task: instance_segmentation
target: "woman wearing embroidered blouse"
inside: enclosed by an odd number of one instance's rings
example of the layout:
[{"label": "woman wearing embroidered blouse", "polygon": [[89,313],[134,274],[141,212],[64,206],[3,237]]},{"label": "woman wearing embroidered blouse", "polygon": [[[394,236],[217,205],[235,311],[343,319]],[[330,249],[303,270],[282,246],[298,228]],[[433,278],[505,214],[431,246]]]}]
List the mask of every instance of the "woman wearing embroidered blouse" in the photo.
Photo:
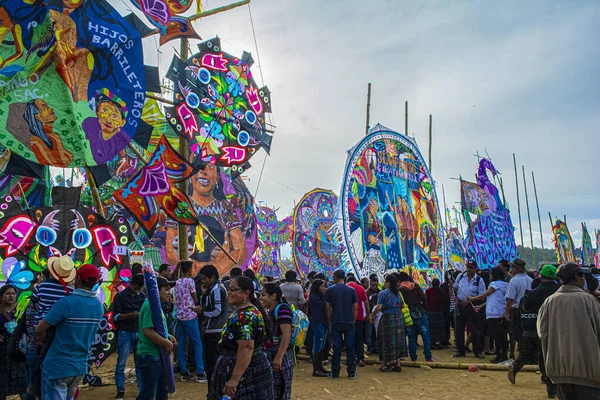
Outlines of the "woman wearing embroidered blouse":
[{"label": "woman wearing embroidered blouse", "polygon": [[378,313],[382,313],[381,320],[379,321],[377,337],[379,354],[380,361],[384,363],[380,368],[381,373],[390,371],[401,372],[401,367],[398,362],[400,358],[407,356],[404,322],[401,311],[403,303],[397,284],[397,278],[393,275],[388,275],[385,280],[384,289],[379,295],[378,303],[371,316],[372,323],[375,323],[376,317]]},{"label": "woman wearing embroidered blouse", "polygon": [[271,337],[271,327],[263,320],[264,311],[255,296],[253,282],[245,276],[237,276],[232,280],[228,289],[228,299],[230,304],[236,307],[223,329],[219,345],[220,355],[215,366],[209,389],[208,400],[221,400],[226,395],[241,400],[265,400],[273,398],[273,375],[270,363],[263,349],[264,336]]},{"label": "woman wearing embroidered blouse", "polygon": [[480,296],[474,297],[467,297],[467,301],[476,302],[486,299],[486,314],[490,327],[490,337],[494,338],[496,350],[496,357],[489,362],[496,363],[505,361],[509,358],[507,356],[508,340],[507,342],[508,325],[504,318],[504,312],[506,305],[506,299],[505,299],[508,283],[504,281],[505,278],[503,270],[499,267],[495,267],[491,269],[492,281],[489,285],[487,291]]},{"label": "woman wearing embroidered blouse", "polygon": [[291,400],[291,394],[294,362],[293,355],[293,351],[290,345],[292,328],[292,311],[290,307],[283,299],[282,291],[277,283],[265,283],[261,292],[261,301],[264,307],[269,310],[267,314],[273,328],[273,334],[272,338],[266,337],[264,345],[266,353],[272,364],[274,379],[274,400]]}]

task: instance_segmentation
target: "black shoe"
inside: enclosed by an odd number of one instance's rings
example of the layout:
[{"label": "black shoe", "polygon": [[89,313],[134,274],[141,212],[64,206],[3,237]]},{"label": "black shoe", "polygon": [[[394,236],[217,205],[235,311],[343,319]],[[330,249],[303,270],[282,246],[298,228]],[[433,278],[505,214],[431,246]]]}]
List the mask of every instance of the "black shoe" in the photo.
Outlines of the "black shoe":
[{"label": "black shoe", "polygon": [[338,374],[334,374],[333,372],[329,374],[328,373],[328,377],[332,379],[339,379],[339,372]]},{"label": "black shoe", "polygon": [[353,373],[348,373],[348,378],[351,379],[355,379],[357,376],[356,372],[351,372]]},{"label": "black shoe", "polygon": [[508,372],[507,376],[510,383],[514,385],[516,382],[516,375],[514,371],[514,368],[511,364],[508,368]]},{"label": "black shoe", "polygon": [[192,378],[189,372],[184,372],[186,373],[181,373],[180,378],[181,381],[183,382],[188,380]]},{"label": "black shoe", "polygon": [[123,391],[119,391],[115,397],[115,400],[124,400],[125,394],[125,392]]},{"label": "black shoe", "polygon": [[465,358],[466,356],[466,354],[462,353],[456,353],[452,355],[452,358]]},{"label": "black shoe", "polygon": [[485,359],[485,356],[481,353],[475,353],[474,357],[478,359]]},{"label": "black shoe", "polygon": [[315,377],[328,377],[328,374],[324,373],[320,370],[316,369],[318,370],[313,370],[313,372],[312,376]]}]

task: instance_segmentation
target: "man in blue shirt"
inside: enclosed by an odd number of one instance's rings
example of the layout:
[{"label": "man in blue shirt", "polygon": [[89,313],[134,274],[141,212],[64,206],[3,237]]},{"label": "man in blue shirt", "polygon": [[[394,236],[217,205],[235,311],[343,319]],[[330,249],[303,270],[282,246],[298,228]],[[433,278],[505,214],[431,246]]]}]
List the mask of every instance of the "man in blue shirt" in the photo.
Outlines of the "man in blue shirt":
[{"label": "man in blue shirt", "polygon": [[59,300],[50,310],[36,328],[36,333],[39,341],[43,344],[48,328],[56,326],[56,334],[44,361],[42,365],[42,398],[53,400],[69,400],[73,399],[77,389],[88,369],[88,352],[93,343],[97,331],[104,312],[103,307],[92,289],[99,279],[99,271],[95,266],[87,264],[80,267],[77,272],[76,289],[70,295]]},{"label": "man in blue shirt", "polygon": [[466,271],[457,276],[454,289],[458,300],[458,307],[456,317],[456,327],[455,336],[457,348],[457,353],[452,356],[455,358],[466,356],[465,337],[466,324],[469,324],[471,331],[474,356],[480,359],[484,359],[483,350],[483,346],[481,342],[481,319],[478,315],[473,304],[466,298],[481,296],[486,290],[484,281],[476,273],[478,266],[475,260],[471,260],[467,262]]},{"label": "man in blue shirt", "polygon": [[355,367],[355,324],[358,309],[357,304],[358,300],[356,291],[350,287],[345,285],[345,272],[340,269],[334,271],[333,277],[335,284],[326,290],[324,299],[326,303],[326,307],[328,318],[330,325],[331,337],[333,348],[332,369],[331,378],[339,378],[341,367],[341,358],[342,346],[345,341],[347,353],[347,367],[348,377],[353,380],[356,376]]},{"label": "man in blue shirt", "polygon": [[[521,318],[519,312],[519,304],[526,291],[531,290],[532,278],[525,273],[526,267],[526,262],[516,257],[510,264],[513,277],[509,282],[506,293],[506,300],[505,319],[511,323],[515,338],[521,349],[523,331],[521,324]],[[511,347],[511,358],[514,358],[514,347]]]}]

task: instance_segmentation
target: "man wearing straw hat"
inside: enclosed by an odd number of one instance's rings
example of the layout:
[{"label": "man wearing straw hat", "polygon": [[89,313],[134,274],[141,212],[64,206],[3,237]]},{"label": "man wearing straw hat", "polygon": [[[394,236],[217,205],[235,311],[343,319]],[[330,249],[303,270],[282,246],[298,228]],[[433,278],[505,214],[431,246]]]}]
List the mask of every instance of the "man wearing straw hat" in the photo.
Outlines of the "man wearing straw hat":
[{"label": "man wearing straw hat", "polygon": [[77,269],[76,289],[70,295],[63,298],[57,302],[36,327],[36,333],[40,342],[44,341],[47,331],[52,327],[56,327],[55,337],[42,364],[42,399],[69,400],[73,399],[77,389],[83,378],[88,372],[88,354],[104,313],[104,308],[93,291],[93,287],[98,283],[100,276],[98,268],[90,264],[86,264]]},{"label": "man wearing straw hat", "polygon": [[[44,274],[48,278],[36,287],[32,293],[31,300],[37,310],[34,317],[34,322],[37,326],[54,305],[58,301],[72,292],[72,288],[67,285],[76,278],[76,270],[72,259],[68,256],[48,258],[47,268]],[[30,366],[32,370],[32,374],[29,378],[29,386],[27,390],[30,395],[39,397],[40,386],[41,382],[41,364],[45,356],[54,337],[55,329],[51,329],[46,336],[45,343],[42,342],[36,359],[31,360],[34,365]]]}]

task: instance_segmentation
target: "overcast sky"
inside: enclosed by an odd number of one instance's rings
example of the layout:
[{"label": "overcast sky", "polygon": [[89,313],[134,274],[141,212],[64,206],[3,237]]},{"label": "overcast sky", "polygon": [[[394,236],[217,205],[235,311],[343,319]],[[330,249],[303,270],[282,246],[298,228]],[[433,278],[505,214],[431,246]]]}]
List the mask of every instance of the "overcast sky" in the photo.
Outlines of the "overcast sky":
[{"label": "overcast sky", "polygon": [[[581,221],[586,221],[591,231],[600,227],[598,169],[600,110],[600,2],[518,1],[491,2],[457,1],[423,2],[393,1],[253,0],[251,7],[261,63],[252,68],[260,84],[260,68],[272,93],[273,122],[277,127],[270,156],[266,160],[257,198],[279,208],[278,215],[285,216],[307,191],[319,186],[339,193],[347,152],[364,135],[367,82],[372,82],[371,126],[378,122],[400,132],[404,132],[404,101],[409,100],[409,134],[415,136],[426,158],[428,115],[433,114],[433,171],[441,203],[441,184],[445,187],[448,204],[459,201],[459,183],[450,177],[473,179],[478,165],[473,153],[489,154],[502,176],[519,243],[518,224],[512,153],[517,155],[522,197],[521,202],[526,246],[530,241],[522,185],[521,164],[526,168],[535,244],[539,246],[540,238],[530,173],[536,173],[545,248],[551,246],[548,213],[566,217],[577,247],[580,243]],[[238,55],[244,50],[251,51],[257,60],[248,7],[244,7],[197,21],[194,27],[205,40],[219,34],[224,51]],[[252,160],[253,168],[247,172],[249,189],[255,193],[265,153],[258,153]],[[165,74],[178,41],[162,46],[160,60],[161,73]],[[148,64],[158,63],[155,39],[145,39],[145,57]],[[204,1],[206,10],[225,4],[225,0]],[[124,3],[114,2],[121,11]]]}]

